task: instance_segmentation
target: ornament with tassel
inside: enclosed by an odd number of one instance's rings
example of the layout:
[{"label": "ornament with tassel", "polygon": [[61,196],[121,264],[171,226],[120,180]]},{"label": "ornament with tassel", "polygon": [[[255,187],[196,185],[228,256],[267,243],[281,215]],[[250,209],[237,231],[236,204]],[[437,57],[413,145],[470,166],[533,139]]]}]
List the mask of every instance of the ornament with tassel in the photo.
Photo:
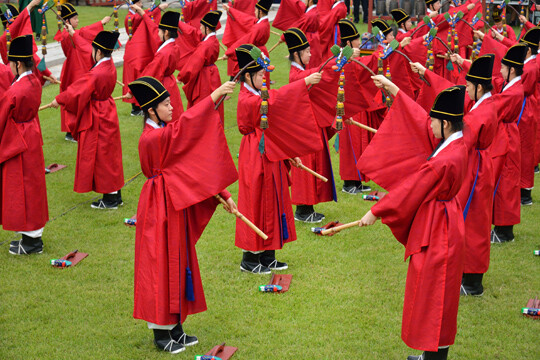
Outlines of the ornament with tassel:
[{"label": "ornament with tassel", "polygon": [[42,44],[42,54],[43,56],[47,55],[47,47],[46,49],[47,41],[47,35],[46,20],[45,15],[43,15],[42,20],[41,36]]},{"label": "ornament with tassel", "polygon": [[340,73],[337,99],[336,110],[336,130],[340,131],[341,130],[343,129],[343,116],[345,115],[344,104],[345,99],[344,94],[344,86],[345,78],[344,69],[342,68]]},{"label": "ornament with tassel", "polygon": [[262,101],[260,109],[261,119],[260,125],[260,129],[263,130],[267,129],[269,127],[268,122],[267,113],[268,115],[268,103],[269,95],[266,83],[266,80],[263,80],[263,83],[261,89],[261,97]]}]

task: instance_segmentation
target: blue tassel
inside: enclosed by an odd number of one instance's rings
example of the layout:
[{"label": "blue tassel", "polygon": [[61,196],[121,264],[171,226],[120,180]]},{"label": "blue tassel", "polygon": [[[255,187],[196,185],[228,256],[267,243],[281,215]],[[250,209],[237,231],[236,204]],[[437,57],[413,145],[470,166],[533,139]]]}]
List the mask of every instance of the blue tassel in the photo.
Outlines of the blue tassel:
[{"label": "blue tassel", "polygon": [[282,227],[282,238],[283,240],[287,240],[289,237],[287,223],[286,219],[286,215],[283,213],[281,217]]},{"label": "blue tassel", "polygon": [[339,132],[335,137],[334,148],[337,153],[339,153]]},{"label": "blue tassel", "polygon": [[186,297],[188,301],[195,301],[194,290],[193,282],[192,277],[191,271],[188,266],[186,269],[186,282],[185,289]]},{"label": "blue tassel", "polygon": [[261,155],[264,154],[265,149],[265,145],[264,132],[263,133],[259,144],[259,148],[258,148]]}]

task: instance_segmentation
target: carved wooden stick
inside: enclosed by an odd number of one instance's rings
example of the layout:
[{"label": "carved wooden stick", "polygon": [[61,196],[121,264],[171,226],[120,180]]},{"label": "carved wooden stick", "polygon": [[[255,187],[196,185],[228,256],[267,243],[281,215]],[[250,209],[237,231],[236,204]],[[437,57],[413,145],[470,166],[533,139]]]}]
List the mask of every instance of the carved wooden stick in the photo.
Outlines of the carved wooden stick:
[{"label": "carved wooden stick", "polygon": [[[248,219],[242,214],[237,210],[233,210],[233,212],[232,212],[235,216],[241,220],[249,227],[259,236],[265,240],[267,240],[268,236],[263,232]],[[226,202],[219,194],[214,196],[224,205],[228,206],[227,202]]]},{"label": "carved wooden stick", "polygon": [[[328,182],[328,178],[327,178],[316,172],[306,166],[300,163],[299,168],[311,174],[324,182]],[[292,159],[287,159],[290,161],[294,164],[296,162]]]},{"label": "carved wooden stick", "polygon": [[373,133],[377,133],[377,130],[366,125],[360,123],[356,121],[351,118],[349,120],[352,124],[357,126],[361,128],[371,132]]},{"label": "carved wooden stick", "polygon": [[116,83],[122,87],[126,86],[121,82],[118,80],[116,80]]},{"label": "carved wooden stick", "polygon": [[39,108],[39,111],[41,111],[52,107],[52,103],[49,103],[49,104],[42,106]]},{"label": "carved wooden stick", "polygon": [[281,37],[282,34],[279,33],[275,31],[271,30],[269,31],[273,34]]},{"label": "carved wooden stick", "polygon": [[279,41],[268,51],[270,53],[271,52],[279,45],[283,42]]},{"label": "carved wooden stick", "polygon": [[[253,65],[253,64],[257,61],[253,60],[252,61],[242,68],[232,80],[234,82],[236,82],[238,78],[249,66]],[[226,96],[227,95],[223,95],[217,103],[214,109],[217,110],[218,108],[224,100]]]}]

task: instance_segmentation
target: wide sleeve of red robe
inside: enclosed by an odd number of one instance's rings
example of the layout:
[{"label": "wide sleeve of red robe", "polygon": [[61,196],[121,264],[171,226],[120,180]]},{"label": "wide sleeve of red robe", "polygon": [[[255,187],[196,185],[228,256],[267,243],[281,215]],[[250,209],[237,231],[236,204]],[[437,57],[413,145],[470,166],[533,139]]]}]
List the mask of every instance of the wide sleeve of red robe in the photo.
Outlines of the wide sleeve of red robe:
[{"label": "wide sleeve of red robe", "polygon": [[[159,47],[152,60],[143,70],[141,76],[150,76],[155,78],[161,82],[170,94],[171,100],[171,104],[173,107],[173,119],[178,119],[184,110],[179,89],[173,73],[176,71],[178,59],[180,58],[180,53],[178,48],[175,43],[174,39],[170,39],[166,41],[173,40],[164,46]],[[155,23],[151,21],[146,13],[143,20],[146,22],[146,28],[150,33],[152,37],[157,33],[158,27]]]},{"label": "wide sleeve of red robe", "polygon": [[347,15],[347,9],[345,4],[343,1],[339,1],[329,12],[325,13],[319,12],[319,33],[322,55],[323,60],[331,55],[330,48],[335,43],[339,44],[340,39],[339,34],[339,28],[337,25],[338,21]]},{"label": "wide sleeve of red robe", "polygon": [[[289,27],[299,28],[304,32],[309,43],[310,47],[311,56],[309,64],[306,65],[308,69],[319,66],[320,63],[326,60],[322,58],[323,54],[319,33],[319,13],[316,5],[306,10],[296,21],[292,23]],[[280,37],[285,42],[284,34]],[[273,25],[275,28],[275,19]]]},{"label": "wide sleeve of red robe", "polygon": [[[405,259],[410,257],[405,292],[401,337],[409,347],[427,351],[437,351],[438,346],[453,345],[456,332],[459,291],[462,275],[464,229],[462,209],[456,196],[461,186],[467,170],[467,150],[461,137],[453,141],[437,155],[426,161],[433,148],[433,139],[429,125],[429,116],[410,99],[400,91],[396,97],[392,109],[362,157],[363,170],[378,183],[377,179],[384,179],[384,185],[391,191],[371,208],[372,213],[389,226],[396,239],[405,246]],[[380,167],[388,175],[392,162],[396,164],[393,179],[377,171]],[[410,167],[400,163],[407,160],[407,156],[411,158]],[[401,111],[401,116],[391,116],[394,111]],[[400,158],[395,158],[396,153],[401,153]]]},{"label": "wide sleeve of red robe", "polygon": [[[215,63],[219,55],[220,49],[218,39],[214,36],[210,36],[206,40],[202,41],[186,60],[177,78],[184,84],[183,89],[188,101],[188,109],[192,106],[208,96],[221,85],[221,81],[219,71]],[[223,104],[222,103],[219,108],[220,117],[224,122]]]},{"label": "wide sleeve of red robe", "polygon": [[[200,27],[200,20],[203,18],[205,14],[209,12],[211,7],[211,3],[207,0],[196,0],[192,1],[186,1],[183,10],[182,10],[184,18],[184,22],[194,27]],[[211,1],[217,1],[213,0]]]},{"label": "wide sleeve of red robe", "polygon": [[[20,36],[33,34],[30,15],[28,11],[23,10],[8,27],[12,40]],[[0,53],[2,60],[4,64],[8,64],[7,55],[8,55],[7,44],[7,35],[5,31],[4,33],[0,38]],[[33,46],[33,52],[37,52],[37,48],[34,41]]]},{"label": "wide sleeve of red robe", "polygon": [[81,193],[92,191],[104,194],[113,192],[122,188],[124,184],[121,141],[116,105],[111,96],[116,84],[117,75],[113,60],[107,60],[97,65],[75,82],[65,91],[56,97],[57,101],[70,116],[67,125],[74,138],[78,140],[77,160],[75,174],[74,191]]},{"label": "wide sleeve of red robe", "polygon": [[300,19],[304,13],[306,9],[304,2],[299,0],[282,0],[279,7],[273,22],[272,26],[280,30],[285,31],[294,26],[291,26]]},{"label": "wide sleeve of red robe", "polygon": [[237,221],[235,243],[237,247],[250,251],[273,250],[281,249],[284,243],[296,240],[296,235],[289,189],[288,173],[289,169],[288,158],[314,153],[321,150],[323,146],[317,125],[314,118],[306,86],[303,79],[274,90],[269,90],[268,129],[264,130],[264,139],[260,124],[260,113],[261,97],[247,89],[244,83],[241,89],[238,102],[237,114],[238,128],[243,137],[240,145],[239,158],[239,185],[238,210],[269,236],[267,240],[263,240],[241,221]]},{"label": "wide sleeve of red robe", "polygon": [[[245,14],[234,9],[230,9],[230,12],[235,14],[236,22],[240,18],[246,18],[244,23],[249,23],[248,19],[251,19],[251,24],[248,31],[247,31],[241,36],[231,45],[230,45],[225,53],[231,61],[233,68],[228,67],[228,73],[231,77],[238,73],[239,69],[235,51],[236,48],[243,44],[252,44],[259,48],[267,57],[269,55],[266,45],[270,36],[270,25],[267,18],[257,20],[253,17]],[[267,71],[265,75],[269,81],[269,74]]]},{"label": "wide sleeve of red robe", "polygon": [[0,64],[0,92],[3,93],[8,89],[13,81],[14,77],[9,65]]},{"label": "wide sleeve of red robe", "polygon": [[38,114],[42,90],[40,81],[33,73],[21,78],[5,91],[4,96],[0,97],[0,164],[1,178],[0,182],[1,190],[0,197],[1,203],[0,222],[5,230],[18,231],[31,231],[43,228],[48,220],[48,209],[44,168],[43,143]]},{"label": "wide sleeve of red robe", "polygon": [[[134,318],[162,325],[169,325],[184,321],[188,315],[206,311],[206,306],[195,246],[219,202],[213,196],[219,194],[226,199],[231,196],[224,188],[236,181],[237,173],[229,151],[218,114],[211,99],[207,98],[183,113],[181,117],[162,128],[154,128],[147,124],[139,141],[139,155],[142,170],[147,179],[142,188],[138,206],[135,249]],[[188,301],[186,294],[186,271],[189,266],[194,292],[194,301]]]}]

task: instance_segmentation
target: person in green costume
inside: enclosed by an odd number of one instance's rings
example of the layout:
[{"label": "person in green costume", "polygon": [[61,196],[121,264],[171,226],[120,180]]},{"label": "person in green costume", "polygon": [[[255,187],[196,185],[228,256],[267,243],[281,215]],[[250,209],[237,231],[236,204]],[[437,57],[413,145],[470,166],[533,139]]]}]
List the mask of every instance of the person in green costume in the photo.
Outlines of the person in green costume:
[{"label": "person in green costume", "polygon": [[[43,19],[43,15],[38,12],[38,8],[39,10],[43,5],[43,0],[39,3],[39,6],[35,8],[31,11],[31,23],[33,32],[36,34],[36,40],[39,40],[41,35],[42,23]],[[32,1],[30,0],[19,0],[19,11],[21,11],[28,6],[28,4]],[[47,28],[47,24],[45,19],[45,25]],[[48,32],[48,27],[47,29],[47,34]]]}]

